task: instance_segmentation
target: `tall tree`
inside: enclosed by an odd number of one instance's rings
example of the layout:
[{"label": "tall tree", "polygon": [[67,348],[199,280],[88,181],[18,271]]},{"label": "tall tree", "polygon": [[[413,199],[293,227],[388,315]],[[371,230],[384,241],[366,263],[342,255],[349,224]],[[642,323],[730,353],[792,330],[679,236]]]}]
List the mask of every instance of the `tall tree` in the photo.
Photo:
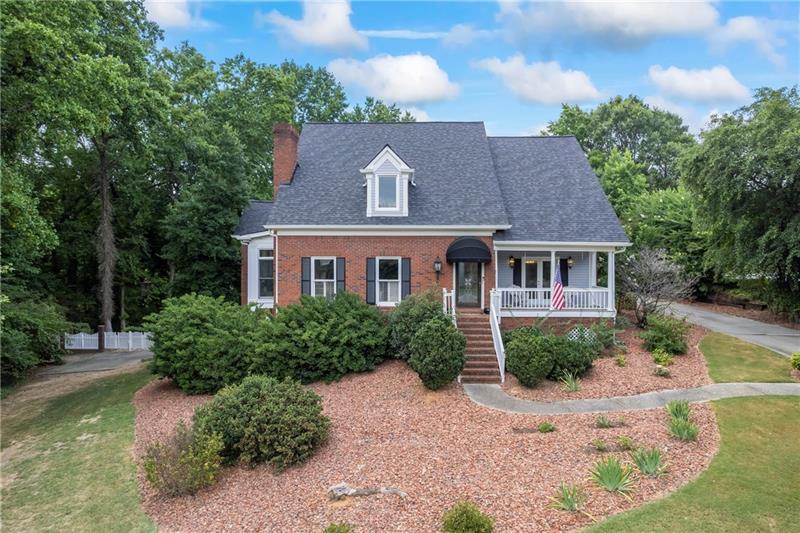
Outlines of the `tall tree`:
[{"label": "tall tree", "polygon": [[700,207],[698,212],[708,224],[711,242],[708,257],[719,272],[743,276],[763,276],[771,279],[781,299],[780,308],[800,317],[800,190],[800,95],[796,86],[791,88],[757,90],[753,104],[713,119],[711,129],[701,134],[702,142],[687,152],[681,161],[681,168],[689,188],[695,194]]},{"label": "tall tree", "polygon": [[416,119],[409,111],[400,109],[396,104],[387,105],[383,101],[370,97],[366,97],[364,105],[357,104],[350,110],[343,113],[341,117],[341,121],[348,122],[415,122]]},{"label": "tall tree", "polygon": [[296,127],[301,128],[306,122],[331,122],[340,119],[347,107],[347,101],[343,87],[328,70],[323,67],[314,67],[308,64],[301,66],[292,61],[285,61],[280,67],[282,72],[292,78],[291,99],[294,105],[294,111],[292,115],[292,121]]},{"label": "tall tree", "polygon": [[636,197],[647,191],[647,178],[641,165],[634,162],[630,152],[620,153],[615,147],[609,155],[601,169],[597,172],[602,186],[617,215],[620,216],[629,210]]}]

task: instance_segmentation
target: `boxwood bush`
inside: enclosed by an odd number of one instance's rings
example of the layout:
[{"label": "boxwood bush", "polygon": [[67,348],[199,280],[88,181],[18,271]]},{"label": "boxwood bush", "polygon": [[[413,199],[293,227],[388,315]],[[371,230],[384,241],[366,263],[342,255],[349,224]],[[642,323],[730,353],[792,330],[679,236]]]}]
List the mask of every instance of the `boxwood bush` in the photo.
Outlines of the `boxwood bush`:
[{"label": "boxwood bush", "polygon": [[686,338],[690,326],[685,319],[678,319],[662,315],[653,315],[648,318],[648,325],[646,330],[639,336],[645,341],[644,348],[651,352],[660,349],[671,355],[685,354],[688,348]]},{"label": "boxwood bush", "polygon": [[442,294],[433,288],[423,292],[409,295],[395,308],[389,316],[389,340],[391,353],[394,357],[407,360],[410,356],[410,342],[419,329],[430,320],[436,318],[446,321],[450,320],[444,313],[442,307]]},{"label": "boxwood bush", "polygon": [[506,363],[506,369],[510,372],[524,385],[528,387],[533,387],[539,384],[551,371],[554,365],[553,356],[550,349],[550,338],[537,334],[518,334],[512,336],[510,342],[505,345]]},{"label": "boxwood bush", "polygon": [[444,321],[438,318],[433,318],[424,324],[413,337],[409,346],[411,355],[409,361],[410,366],[417,372],[425,387],[432,390],[440,389],[454,380],[464,368],[466,340],[463,334],[449,321]]},{"label": "boxwood bush", "polygon": [[181,389],[190,394],[212,393],[226,385],[239,382],[247,375],[251,356],[263,338],[268,321],[262,311],[254,310],[220,298],[193,294],[165,300],[161,312],[146,317],[144,327],[153,333],[153,357],[150,367],[155,374],[172,379]]},{"label": "boxwood bush", "polygon": [[329,420],[322,412],[322,400],[316,393],[291,380],[280,381],[266,376],[249,376],[239,384],[226,387],[217,393],[212,400],[197,409],[194,416],[195,429],[201,434],[217,434],[222,437],[223,448],[220,454],[227,463],[238,461],[250,465],[267,461],[280,469],[305,461],[328,436]]},{"label": "boxwood bush", "polygon": [[553,367],[548,375],[549,379],[558,380],[566,374],[577,376],[582,375],[591,368],[593,362],[600,354],[598,350],[599,343],[587,343],[579,341],[573,341],[565,337],[550,335],[548,339],[553,361]]},{"label": "boxwood bush", "polygon": [[445,533],[492,533],[495,519],[481,512],[480,508],[473,503],[466,501],[459,502],[444,513],[443,520],[442,531]]},{"label": "boxwood bush", "polygon": [[387,319],[381,311],[365,303],[356,295],[349,293],[340,293],[331,299],[303,296],[299,302],[280,309],[273,319],[269,321],[269,332],[255,350],[250,369],[250,374],[264,374],[280,378],[289,377],[307,383],[322,380],[329,382],[336,380],[349,373],[371,370],[386,357],[388,334]]}]

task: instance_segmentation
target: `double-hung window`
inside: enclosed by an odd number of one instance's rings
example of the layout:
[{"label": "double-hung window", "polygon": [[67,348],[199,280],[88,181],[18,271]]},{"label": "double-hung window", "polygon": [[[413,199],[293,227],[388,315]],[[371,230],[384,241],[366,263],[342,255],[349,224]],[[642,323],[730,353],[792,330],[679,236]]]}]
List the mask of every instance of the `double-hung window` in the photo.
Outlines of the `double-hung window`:
[{"label": "double-hung window", "polygon": [[336,257],[330,257],[324,258],[320,257],[318,258],[312,258],[312,265],[311,294],[314,296],[331,297],[335,295],[336,289]]},{"label": "double-hung window", "polygon": [[258,294],[259,298],[274,298],[274,251],[270,249],[259,249],[258,272]]},{"label": "double-hung window", "polygon": [[378,193],[378,209],[396,209],[398,206],[398,184],[399,180],[397,175],[377,175]]},{"label": "double-hung window", "polygon": [[378,287],[378,305],[394,305],[400,302],[401,296],[401,271],[400,258],[377,258],[376,262]]}]

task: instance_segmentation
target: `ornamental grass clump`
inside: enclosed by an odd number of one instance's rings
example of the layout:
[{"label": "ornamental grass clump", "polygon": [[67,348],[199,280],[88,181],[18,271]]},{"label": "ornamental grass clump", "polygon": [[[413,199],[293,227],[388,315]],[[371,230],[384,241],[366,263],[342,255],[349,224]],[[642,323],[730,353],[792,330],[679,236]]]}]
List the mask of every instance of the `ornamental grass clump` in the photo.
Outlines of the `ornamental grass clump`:
[{"label": "ornamental grass clump", "polygon": [[619,367],[625,367],[627,364],[627,360],[625,355],[623,354],[619,354],[614,357],[615,364]]},{"label": "ornamental grass clump", "polygon": [[658,349],[654,350],[652,354],[654,362],[658,365],[666,367],[672,365],[674,361],[673,356],[672,356],[662,349]]},{"label": "ornamental grass clump", "polygon": [[537,430],[541,433],[547,433],[552,432],[556,430],[556,426],[550,422],[548,421],[544,421],[537,426]]},{"label": "ornamental grass clump", "polygon": [[492,533],[495,519],[481,512],[477,505],[467,501],[463,501],[458,503],[443,514],[443,524],[442,529],[443,533]]},{"label": "ornamental grass clump", "polygon": [[595,427],[603,429],[610,428],[621,427],[625,424],[623,419],[614,420],[610,419],[604,415],[602,415],[597,418],[595,423]]},{"label": "ornamental grass clump", "polygon": [[566,392],[576,392],[580,390],[581,383],[581,379],[572,373],[565,372],[559,380],[562,385],[562,390]]},{"label": "ornamental grass clump", "polygon": [[591,445],[599,452],[605,452],[608,450],[608,446],[606,442],[602,439],[601,438],[597,438],[593,440],[592,439]]},{"label": "ornamental grass clump", "polygon": [[684,442],[695,441],[699,433],[699,427],[690,421],[685,419],[675,418],[670,419],[669,429],[671,434],[675,437]]},{"label": "ornamental grass clump", "polygon": [[568,484],[562,482],[557,489],[555,497],[549,497],[552,501],[550,507],[561,510],[571,512],[581,511],[584,507],[587,500],[587,494],[578,484]]},{"label": "ornamental grass clump", "polygon": [[617,437],[616,441],[618,446],[623,450],[628,451],[635,449],[634,441],[630,437],[623,435]]},{"label": "ornamental grass clump", "polygon": [[648,449],[640,448],[631,452],[631,457],[633,461],[642,474],[651,477],[658,477],[667,471],[667,467],[662,460],[661,452],[656,446]]},{"label": "ornamental grass clump", "polygon": [[607,491],[620,493],[629,498],[627,493],[633,490],[633,485],[635,481],[632,468],[628,465],[622,464],[618,458],[614,457],[608,457],[595,463],[590,471],[591,479],[599,486]]},{"label": "ornamental grass clump", "polygon": [[678,419],[689,420],[690,408],[689,404],[687,400],[671,400],[666,405],[666,409],[670,417],[674,419]]}]

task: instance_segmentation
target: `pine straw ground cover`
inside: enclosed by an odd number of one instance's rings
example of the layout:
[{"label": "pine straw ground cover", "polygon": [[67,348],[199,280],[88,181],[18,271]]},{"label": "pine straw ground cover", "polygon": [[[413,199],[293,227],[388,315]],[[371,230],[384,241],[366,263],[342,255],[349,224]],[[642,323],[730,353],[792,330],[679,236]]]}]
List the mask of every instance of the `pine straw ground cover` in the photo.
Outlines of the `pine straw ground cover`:
[{"label": "pine straw ground cover", "polygon": [[[617,413],[613,417],[626,419],[624,428],[595,429],[595,415],[569,415],[550,417],[508,414],[484,408],[471,402],[456,383],[438,392],[426,392],[415,373],[402,362],[392,360],[370,373],[351,375],[334,384],[312,386],[323,398],[325,414],[332,419],[329,441],[306,463],[277,474],[268,466],[227,468],[218,484],[193,497],[163,498],[154,492],[139,473],[144,509],[163,529],[184,531],[221,530],[321,531],[330,522],[347,522],[358,531],[435,531],[440,528],[442,514],[460,499],[470,499],[495,518],[497,531],[535,531],[575,529],[593,523],[586,515],[550,509],[551,497],[561,482],[581,483],[590,494],[585,510],[597,519],[640,505],[677,489],[705,469],[718,449],[719,437],[713,410],[705,405],[692,406],[692,419],[701,427],[698,442],[682,443],[668,437],[665,409]],[[639,478],[630,499],[602,491],[587,481],[591,465],[605,455],[616,455],[627,461],[627,454],[618,450],[602,455],[589,445],[597,437],[613,443],[619,435],[629,435],[639,446],[660,446],[671,469],[661,479]],[[139,457],[150,439],[165,439],[180,418],[187,419],[204,398],[186,396],[166,380],[149,384],[136,394],[136,453]],[[395,495],[376,495],[329,502],[326,490],[343,481],[354,487],[394,487],[409,494],[405,500]],[[528,431],[547,419],[558,427],[552,434]]]},{"label": "pine straw ground cover", "polygon": [[620,396],[626,396],[661,390],[692,388],[712,383],[707,370],[706,361],[699,348],[700,341],[708,331],[700,327],[693,325],[686,340],[689,348],[686,354],[674,356],[672,365],[668,367],[672,377],[666,378],[653,375],[655,364],[651,353],[644,349],[643,342],[638,335],[643,331],[636,327],[629,328],[617,334],[617,338],[625,343],[627,350],[625,354],[626,366],[618,367],[612,355],[595,360],[592,368],[581,378],[580,390],[576,392],[565,392],[560,382],[546,380],[533,389],[521,385],[513,375],[507,374],[504,388],[507,393],[520,398],[538,401],[549,401]]}]

